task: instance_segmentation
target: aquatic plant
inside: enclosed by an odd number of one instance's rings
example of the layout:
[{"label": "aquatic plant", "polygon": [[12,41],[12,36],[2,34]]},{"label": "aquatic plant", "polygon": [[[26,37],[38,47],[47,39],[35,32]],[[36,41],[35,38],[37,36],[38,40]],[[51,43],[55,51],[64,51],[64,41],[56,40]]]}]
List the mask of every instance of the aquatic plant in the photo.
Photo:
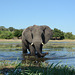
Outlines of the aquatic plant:
[{"label": "aquatic plant", "polygon": [[58,62],[55,66],[53,62],[51,65],[49,65],[45,63],[41,63],[41,66],[40,67],[36,66],[27,66],[21,63],[19,63],[16,67],[12,69],[8,69],[8,71],[4,74],[9,75],[75,75],[75,69],[71,68],[73,67],[68,67],[67,65],[63,66],[62,64],[60,67]]}]

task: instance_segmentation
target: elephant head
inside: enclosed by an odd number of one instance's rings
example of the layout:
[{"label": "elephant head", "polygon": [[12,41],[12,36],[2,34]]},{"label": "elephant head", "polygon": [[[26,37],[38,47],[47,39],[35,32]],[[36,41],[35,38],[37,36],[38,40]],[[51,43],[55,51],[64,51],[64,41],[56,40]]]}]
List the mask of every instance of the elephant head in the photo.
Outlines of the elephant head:
[{"label": "elephant head", "polygon": [[[29,48],[31,53],[31,49],[35,48],[34,49],[36,50],[31,54],[34,55],[32,54],[37,52],[38,56],[42,56],[42,57],[46,55],[46,53],[43,54],[42,51],[42,47],[44,43],[45,45],[48,41],[49,40],[51,39],[52,35],[52,31],[49,27],[44,25],[45,26],[39,26],[36,25],[29,27],[23,32],[23,35],[25,38],[26,39],[22,38],[27,41],[28,44],[26,45],[30,45]],[[33,51],[34,50],[32,50],[32,51]]]}]

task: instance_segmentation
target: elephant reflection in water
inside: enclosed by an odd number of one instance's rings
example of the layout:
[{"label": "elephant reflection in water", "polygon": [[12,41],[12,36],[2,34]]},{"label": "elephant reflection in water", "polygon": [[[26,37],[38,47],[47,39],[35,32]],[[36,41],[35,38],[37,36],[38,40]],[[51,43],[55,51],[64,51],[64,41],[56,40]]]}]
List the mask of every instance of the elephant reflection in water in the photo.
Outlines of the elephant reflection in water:
[{"label": "elephant reflection in water", "polygon": [[30,66],[39,66],[37,67],[41,66],[41,62],[45,62],[45,61],[50,59],[48,58],[39,58],[36,56],[32,56],[28,54],[26,54],[24,55],[23,53],[23,58],[22,63],[26,65],[27,67],[27,65]]},{"label": "elephant reflection in water", "polygon": [[49,27],[44,25],[45,26],[40,26],[34,25],[32,26],[31,26],[25,29],[22,34],[22,47],[23,53],[27,54],[25,53],[27,53],[27,48],[30,52],[30,55],[35,56],[37,52],[37,56],[39,57],[43,57],[47,54],[49,53],[42,53],[42,49],[43,45],[47,43],[49,39],[50,40],[52,36],[52,31]]}]

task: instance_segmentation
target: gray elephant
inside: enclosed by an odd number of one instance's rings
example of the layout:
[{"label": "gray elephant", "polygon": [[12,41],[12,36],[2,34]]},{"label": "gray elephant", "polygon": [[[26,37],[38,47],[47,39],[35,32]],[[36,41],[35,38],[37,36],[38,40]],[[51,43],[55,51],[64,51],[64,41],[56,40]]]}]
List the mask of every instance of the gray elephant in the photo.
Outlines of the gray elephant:
[{"label": "gray elephant", "polygon": [[45,26],[40,26],[34,25],[32,26],[31,26],[25,29],[22,33],[22,47],[23,53],[27,53],[27,48],[30,52],[30,56],[31,55],[35,56],[37,54],[38,57],[43,57],[47,54],[49,53],[42,53],[42,49],[43,45],[47,43],[49,39],[50,40],[52,36],[52,31],[49,27],[44,25]]}]

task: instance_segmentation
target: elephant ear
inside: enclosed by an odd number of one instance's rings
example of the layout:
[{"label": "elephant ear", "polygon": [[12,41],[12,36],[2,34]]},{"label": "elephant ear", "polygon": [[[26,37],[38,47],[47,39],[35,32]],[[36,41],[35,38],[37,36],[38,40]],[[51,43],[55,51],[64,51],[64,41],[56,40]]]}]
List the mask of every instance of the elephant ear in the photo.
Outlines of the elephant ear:
[{"label": "elephant ear", "polygon": [[53,32],[52,32],[51,28],[47,27],[49,26],[43,25],[45,26],[41,26],[44,32],[44,44],[46,44],[52,37]]},{"label": "elephant ear", "polygon": [[25,30],[23,33],[24,36],[26,41],[28,41],[30,44],[32,41],[32,35],[31,34],[32,30],[32,26],[31,26],[26,29]]}]

